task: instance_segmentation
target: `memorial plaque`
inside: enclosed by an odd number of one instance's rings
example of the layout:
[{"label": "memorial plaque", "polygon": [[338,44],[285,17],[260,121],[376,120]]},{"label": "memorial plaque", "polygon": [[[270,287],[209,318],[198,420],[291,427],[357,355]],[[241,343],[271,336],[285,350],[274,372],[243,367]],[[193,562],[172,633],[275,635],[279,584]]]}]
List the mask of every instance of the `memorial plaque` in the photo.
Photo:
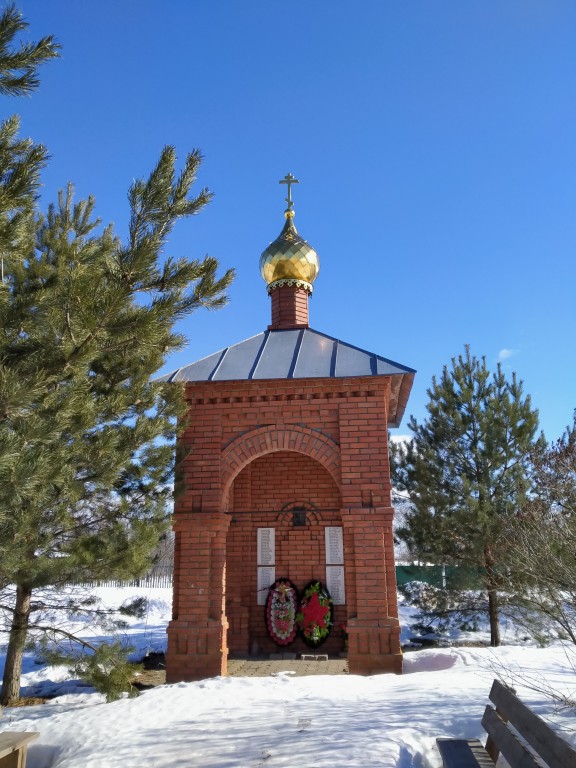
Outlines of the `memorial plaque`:
[{"label": "memorial plaque", "polygon": [[343,537],[343,529],[340,527],[325,527],[325,534],[326,558],[326,565],[344,565]]},{"label": "memorial plaque", "polygon": [[257,605],[265,605],[267,600],[269,587],[274,583],[276,579],[274,566],[266,566],[257,568]]},{"label": "memorial plaque", "polygon": [[260,566],[268,566],[275,565],[275,528],[257,528],[257,564]]},{"label": "memorial plaque", "polygon": [[326,585],[333,601],[334,605],[341,605],[345,604],[345,589],[344,566],[340,565],[326,565]]}]

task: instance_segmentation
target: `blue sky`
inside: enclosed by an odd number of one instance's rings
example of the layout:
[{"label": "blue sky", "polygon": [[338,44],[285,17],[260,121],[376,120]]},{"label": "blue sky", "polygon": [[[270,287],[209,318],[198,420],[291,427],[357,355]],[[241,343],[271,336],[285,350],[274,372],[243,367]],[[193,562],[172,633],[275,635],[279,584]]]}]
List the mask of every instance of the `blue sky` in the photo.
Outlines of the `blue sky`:
[{"label": "blue sky", "polygon": [[270,321],[269,300],[258,267],[260,253],[282,228],[285,190],[277,181],[290,171],[301,181],[294,189],[296,227],[319,253],[321,268],[309,309],[312,327],[418,370],[407,412],[422,420],[432,375],[468,345],[494,369],[500,357],[506,372],[516,371],[540,412],[541,425],[550,440],[559,436],[576,406],[575,308],[576,258],[576,4],[570,0],[326,0],[281,2],[277,0],[101,0],[90,2],[22,0],[17,4],[29,21],[31,40],[52,32],[63,46],[63,58],[43,68],[41,89],[29,99],[2,100],[2,114],[21,113],[22,133],[46,144],[53,158],[44,175],[43,202],[51,201],[68,181],[75,183],[78,196],[95,195],[98,214],[124,235],[128,216],[126,192],[132,179],[147,175],[165,144],[174,144],[180,157],[197,146],[206,157],[198,181],[216,194],[207,210],[176,228],[168,250],[171,255],[213,256],[238,270],[228,307],[217,313],[199,312],[182,325],[190,346],[167,363],[167,371],[263,331]]}]

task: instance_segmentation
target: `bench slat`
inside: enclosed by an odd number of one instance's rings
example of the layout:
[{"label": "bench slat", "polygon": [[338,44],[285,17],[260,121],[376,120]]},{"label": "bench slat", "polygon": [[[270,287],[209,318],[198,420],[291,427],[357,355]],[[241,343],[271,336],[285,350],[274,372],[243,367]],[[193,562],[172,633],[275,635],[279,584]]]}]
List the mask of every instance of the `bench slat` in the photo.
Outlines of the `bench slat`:
[{"label": "bench slat", "polygon": [[449,739],[437,738],[436,742],[441,755],[445,768],[494,768],[494,764],[490,759],[484,748],[479,740],[475,739],[468,740],[464,739]]},{"label": "bench slat", "polygon": [[516,695],[497,680],[494,680],[489,697],[499,711],[505,716],[531,747],[535,750],[551,768],[574,768],[576,764],[576,751],[523,703]]},{"label": "bench slat", "polygon": [[40,733],[34,732],[0,732],[0,758],[4,757],[21,748],[38,737]]},{"label": "bench slat", "polygon": [[499,751],[514,768],[542,768],[532,754],[509,729],[491,706],[487,706],[482,721],[482,725],[486,731],[492,738],[497,746]]}]

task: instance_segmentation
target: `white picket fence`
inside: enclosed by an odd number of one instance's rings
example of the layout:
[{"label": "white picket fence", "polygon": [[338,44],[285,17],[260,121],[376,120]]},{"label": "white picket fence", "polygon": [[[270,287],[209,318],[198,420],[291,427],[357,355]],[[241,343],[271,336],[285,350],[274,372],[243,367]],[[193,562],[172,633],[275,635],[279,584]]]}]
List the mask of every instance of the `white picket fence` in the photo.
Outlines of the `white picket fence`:
[{"label": "white picket fence", "polygon": [[112,580],[110,581],[100,581],[87,583],[86,586],[93,587],[111,587],[115,588],[126,587],[155,588],[171,588],[173,580],[173,565],[166,566],[154,566],[150,572],[139,578],[129,581]]}]

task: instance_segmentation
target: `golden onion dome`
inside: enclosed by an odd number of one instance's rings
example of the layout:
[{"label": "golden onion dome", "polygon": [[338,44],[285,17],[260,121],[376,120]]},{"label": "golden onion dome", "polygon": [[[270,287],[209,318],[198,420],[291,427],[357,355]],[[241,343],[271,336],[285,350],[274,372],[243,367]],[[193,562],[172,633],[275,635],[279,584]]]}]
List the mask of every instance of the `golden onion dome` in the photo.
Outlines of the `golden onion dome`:
[{"label": "golden onion dome", "polygon": [[[311,294],[313,289],[312,285],[318,274],[320,266],[317,253],[298,233],[293,222],[294,215],[289,186],[288,197],[288,208],[285,212],[286,222],[278,238],[271,243],[263,252],[260,259],[260,268],[262,276],[268,285],[268,293],[283,285],[296,285],[304,288]],[[286,179],[290,178],[290,183],[297,183],[289,174]]]}]

